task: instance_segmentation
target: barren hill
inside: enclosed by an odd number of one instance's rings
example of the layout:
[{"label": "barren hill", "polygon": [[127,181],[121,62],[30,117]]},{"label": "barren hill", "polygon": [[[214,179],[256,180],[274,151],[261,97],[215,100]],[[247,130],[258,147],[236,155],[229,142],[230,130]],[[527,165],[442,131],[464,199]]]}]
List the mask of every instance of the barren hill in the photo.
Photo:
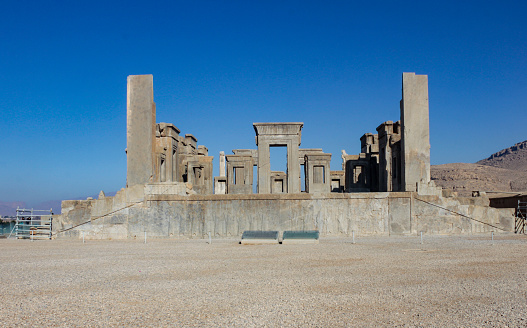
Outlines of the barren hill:
[{"label": "barren hill", "polygon": [[527,191],[527,141],[523,141],[513,146],[493,154],[486,159],[480,160],[476,164],[462,163],[457,163],[431,166],[431,173],[432,178],[438,186],[458,192],[460,196],[470,196],[472,190],[491,191],[501,191],[514,192]]},{"label": "barren hill", "polygon": [[516,144],[511,147],[502,150],[498,152],[493,154],[486,159],[480,160],[475,164],[478,164],[496,167],[515,170],[527,171],[527,140]]},{"label": "barren hill", "polygon": [[527,171],[522,171],[506,169],[484,165],[465,163],[452,163],[432,166],[431,171],[432,178],[438,186],[451,190],[457,191],[460,196],[471,196],[472,190],[491,191],[503,191],[510,192],[527,190]]}]

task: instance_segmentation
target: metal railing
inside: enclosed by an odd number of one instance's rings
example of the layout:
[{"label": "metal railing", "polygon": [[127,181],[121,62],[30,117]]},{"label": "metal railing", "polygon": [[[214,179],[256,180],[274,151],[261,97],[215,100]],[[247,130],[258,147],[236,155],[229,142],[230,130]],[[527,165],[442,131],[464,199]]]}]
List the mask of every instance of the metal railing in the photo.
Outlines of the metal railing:
[{"label": "metal railing", "polygon": [[[40,239],[52,239],[52,210],[45,210],[23,209],[17,208],[17,212],[15,225],[13,229],[17,239],[29,239],[33,240]],[[13,230],[10,235],[13,233]]]}]

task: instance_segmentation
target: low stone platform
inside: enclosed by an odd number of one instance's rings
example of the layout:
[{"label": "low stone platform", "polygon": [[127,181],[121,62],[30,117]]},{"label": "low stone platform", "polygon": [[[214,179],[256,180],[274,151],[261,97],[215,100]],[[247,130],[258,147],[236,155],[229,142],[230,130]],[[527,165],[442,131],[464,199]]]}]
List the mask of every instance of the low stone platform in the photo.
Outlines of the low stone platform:
[{"label": "low stone platform", "polygon": [[321,237],[338,236],[343,237],[350,236],[354,233],[364,235],[418,235],[421,231],[425,234],[467,234],[514,231],[514,209],[498,209],[489,207],[489,199],[485,197],[451,197],[425,196],[409,192],[298,194],[206,195],[191,195],[159,194],[156,186],[146,188],[135,186],[118,192],[114,197],[105,197],[95,200],[75,200],[62,202],[62,214],[53,216],[54,237],[59,238],[69,237],[82,238],[82,231],[87,239],[133,239],[142,237],[146,229],[149,238],[201,238],[210,234],[215,238],[239,238],[244,231],[295,231],[318,230]]}]

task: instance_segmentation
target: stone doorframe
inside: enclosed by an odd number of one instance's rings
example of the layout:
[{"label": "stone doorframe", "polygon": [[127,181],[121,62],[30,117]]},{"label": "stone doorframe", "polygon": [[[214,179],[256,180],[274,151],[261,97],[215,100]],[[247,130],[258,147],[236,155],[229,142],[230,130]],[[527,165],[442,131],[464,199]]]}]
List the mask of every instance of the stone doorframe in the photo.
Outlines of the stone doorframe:
[{"label": "stone doorframe", "polygon": [[237,155],[226,155],[227,171],[227,177],[226,194],[252,194],[253,184],[253,161],[251,156]]},{"label": "stone doorframe", "polygon": [[267,194],[271,193],[271,178],[270,155],[270,147],[275,146],[287,146],[287,193],[300,193],[301,191],[298,182],[298,177],[300,176],[299,155],[299,148],[301,141],[301,130],[303,126],[303,122],[290,122],[286,123],[252,123],[256,133],[256,141],[258,156],[258,194]]},{"label": "stone doorframe", "polygon": [[[327,193],[331,191],[330,166],[331,154],[305,154],[305,177],[306,193]],[[321,170],[317,170],[318,167]]]}]

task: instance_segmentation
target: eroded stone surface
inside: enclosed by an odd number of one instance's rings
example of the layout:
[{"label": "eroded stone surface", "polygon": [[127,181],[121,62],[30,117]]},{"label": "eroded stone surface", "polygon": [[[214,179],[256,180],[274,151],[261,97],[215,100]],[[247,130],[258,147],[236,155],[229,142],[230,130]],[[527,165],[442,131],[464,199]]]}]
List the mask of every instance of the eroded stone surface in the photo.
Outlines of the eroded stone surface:
[{"label": "eroded stone surface", "polygon": [[[430,234],[442,234],[475,233],[496,230],[513,231],[512,210],[490,208],[486,197],[462,198],[451,192],[442,192],[430,179],[430,152],[428,118],[428,77],[404,72],[400,106],[401,120],[384,122],[377,127],[377,134],[366,133],[360,138],[361,154],[348,154],[342,150],[342,171],[330,171],[331,155],[318,148],[300,149],[302,122],[269,123],[253,123],[257,149],[235,149],[232,156],[220,153],[220,177],[213,178],[213,157],[208,155],[208,147],[198,144],[197,138],[191,134],[180,135],[180,130],[171,123],[155,123],[156,110],[153,95],[153,75],[128,76],[127,121],[127,185],[113,197],[106,197],[102,192],[98,198],[81,201],[63,201],[62,214],[56,217],[55,231],[61,236],[79,236],[79,231],[84,231],[88,238],[133,238],[147,231],[154,237],[179,236],[193,238],[210,233],[218,237],[238,236],[245,230],[319,230],[322,236],[348,236],[353,230],[362,234],[401,235],[416,234],[421,231]],[[287,147],[287,172],[271,171],[269,147]],[[253,194],[253,166],[257,167],[257,194]],[[305,174],[305,192],[302,192],[301,165]]]}]

